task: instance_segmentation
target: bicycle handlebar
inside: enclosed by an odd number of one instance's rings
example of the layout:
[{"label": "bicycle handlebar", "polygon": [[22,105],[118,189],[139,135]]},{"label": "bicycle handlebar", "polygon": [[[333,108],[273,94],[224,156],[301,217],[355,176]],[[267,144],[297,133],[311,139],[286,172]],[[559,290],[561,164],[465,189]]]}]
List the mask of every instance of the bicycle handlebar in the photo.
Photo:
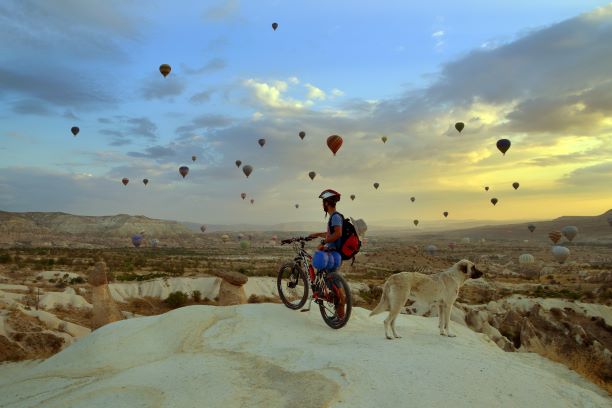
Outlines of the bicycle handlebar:
[{"label": "bicycle handlebar", "polygon": [[310,241],[315,238],[308,237],[298,237],[286,239],[281,241],[281,245],[287,244],[298,241]]}]

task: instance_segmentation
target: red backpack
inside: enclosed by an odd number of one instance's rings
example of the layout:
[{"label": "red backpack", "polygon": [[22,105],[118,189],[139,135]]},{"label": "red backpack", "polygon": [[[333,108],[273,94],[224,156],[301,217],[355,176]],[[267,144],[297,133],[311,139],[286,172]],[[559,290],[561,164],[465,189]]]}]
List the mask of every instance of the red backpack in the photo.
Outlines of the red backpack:
[{"label": "red backpack", "polygon": [[[355,256],[359,251],[361,246],[361,242],[354,226],[351,222],[349,218],[345,218],[341,213],[335,212],[340,215],[343,221],[342,225],[342,229],[341,244],[339,252],[341,256],[342,260],[352,259],[352,264],[355,260]],[[331,230],[331,216],[328,222],[328,230]]]}]

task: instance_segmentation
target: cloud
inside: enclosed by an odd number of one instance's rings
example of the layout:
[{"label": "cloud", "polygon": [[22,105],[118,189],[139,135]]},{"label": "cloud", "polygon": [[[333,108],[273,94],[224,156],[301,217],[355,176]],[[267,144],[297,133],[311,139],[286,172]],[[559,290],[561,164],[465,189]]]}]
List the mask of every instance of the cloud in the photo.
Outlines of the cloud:
[{"label": "cloud", "polygon": [[196,68],[194,69],[189,67],[184,64],[182,66],[183,71],[187,74],[192,75],[197,75],[219,70],[225,68],[227,64],[226,61],[220,58],[213,58],[200,68]]},{"label": "cloud", "polygon": [[90,109],[100,107],[108,107],[113,105],[117,102],[116,98],[102,88],[94,78],[86,78],[68,68],[53,65],[53,63],[46,64],[16,64],[5,67],[0,66],[0,87],[5,92],[10,92],[27,98],[31,107],[36,101],[46,103],[49,110],[53,107],[68,107],[74,109]]},{"label": "cloud", "polygon": [[243,83],[251,92],[252,101],[257,105],[270,109],[290,111],[298,111],[305,108],[305,102],[300,101],[289,97],[283,97],[283,95],[288,89],[288,84],[284,81],[275,81],[271,83],[261,82],[251,79],[247,79]]},{"label": "cloud", "polygon": [[335,97],[339,97],[344,95],[344,92],[339,89],[335,88],[333,88],[331,92],[332,96]]},{"label": "cloud", "polygon": [[240,5],[239,0],[224,0],[219,4],[209,8],[204,14],[204,19],[207,20],[216,22],[225,20],[230,19],[238,15],[240,9]]},{"label": "cloud", "polygon": [[185,83],[181,80],[169,76],[161,80],[158,78],[147,81],[141,88],[141,94],[146,100],[161,99],[181,95],[186,87]]},{"label": "cloud", "polygon": [[172,157],[177,153],[172,149],[167,147],[159,146],[160,145],[151,147],[145,149],[145,153],[139,152],[128,152],[127,155],[132,157],[145,158],[151,158],[155,159],[162,158]]},{"label": "cloud", "polygon": [[597,190],[601,190],[601,187],[609,186],[610,182],[612,179],[612,161],[608,160],[605,162],[585,167],[581,167],[566,174],[559,180],[563,183],[571,185],[575,187],[593,188]]},{"label": "cloud", "polygon": [[157,140],[157,126],[149,119],[145,117],[136,117],[117,116],[110,118],[98,118],[98,123],[108,124],[115,127],[111,129],[105,127],[98,132],[107,136],[112,136],[111,145],[116,146],[121,146],[130,144],[137,139],[144,139],[153,142]]},{"label": "cloud", "polygon": [[194,132],[203,130],[212,131],[218,128],[225,128],[236,122],[235,120],[227,116],[216,114],[203,114],[192,119],[190,124],[180,126],[176,129],[176,133],[181,135],[184,137],[191,137]]},{"label": "cloud", "polygon": [[13,104],[12,111],[18,114],[23,114],[45,116],[50,116],[55,113],[49,109],[46,103],[42,102],[38,100],[22,100]]},{"label": "cloud", "polygon": [[192,103],[201,103],[210,101],[212,95],[214,91],[211,89],[203,91],[202,91],[193,95],[189,98]]},{"label": "cloud", "polygon": [[326,95],[324,91],[311,84],[307,83],[308,84],[303,85],[308,89],[307,98],[311,100],[315,99],[324,100],[326,99]]}]

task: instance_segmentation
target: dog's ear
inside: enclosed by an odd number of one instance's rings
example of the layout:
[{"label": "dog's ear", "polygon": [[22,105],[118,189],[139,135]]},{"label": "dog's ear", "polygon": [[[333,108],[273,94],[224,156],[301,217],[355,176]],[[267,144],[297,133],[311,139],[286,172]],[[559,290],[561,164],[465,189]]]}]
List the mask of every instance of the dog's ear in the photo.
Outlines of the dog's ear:
[{"label": "dog's ear", "polygon": [[468,269],[468,266],[466,262],[461,262],[459,265],[459,270],[464,273],[467,273]]}]

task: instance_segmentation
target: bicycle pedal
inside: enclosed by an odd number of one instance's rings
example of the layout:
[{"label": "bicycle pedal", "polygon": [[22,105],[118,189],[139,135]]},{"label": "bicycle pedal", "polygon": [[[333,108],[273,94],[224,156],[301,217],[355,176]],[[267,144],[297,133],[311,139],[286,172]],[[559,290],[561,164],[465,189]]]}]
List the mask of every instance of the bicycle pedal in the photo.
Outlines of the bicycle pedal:
[{"label": "bicycle pedal", "polygon": [[306,312],[310,311],[310,308],[306,308],[308,309],[301,309],[300,312]]}]

